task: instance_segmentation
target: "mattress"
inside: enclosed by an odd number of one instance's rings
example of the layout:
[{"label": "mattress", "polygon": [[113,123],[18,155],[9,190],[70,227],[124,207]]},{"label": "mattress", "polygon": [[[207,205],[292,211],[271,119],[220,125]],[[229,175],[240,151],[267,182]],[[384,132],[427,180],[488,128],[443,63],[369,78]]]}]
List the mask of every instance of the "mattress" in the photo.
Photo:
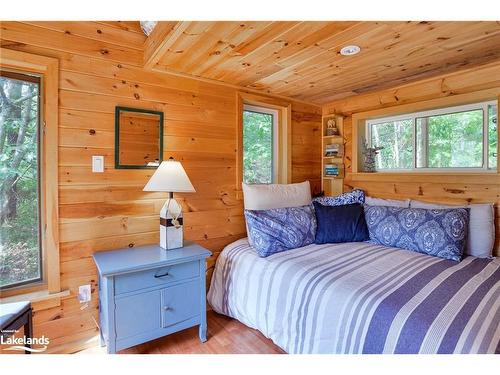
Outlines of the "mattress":
[{"label": "mattress", "polygon": [[261,332],[288,353],[498,353],[500,337],[500,260],[466,257],[461,263],[400,249],[362,243],[311,245],[277,254],[261,259],[244,238],[226,246],[217,260],[207,300],[216,312],[232,317]]}]

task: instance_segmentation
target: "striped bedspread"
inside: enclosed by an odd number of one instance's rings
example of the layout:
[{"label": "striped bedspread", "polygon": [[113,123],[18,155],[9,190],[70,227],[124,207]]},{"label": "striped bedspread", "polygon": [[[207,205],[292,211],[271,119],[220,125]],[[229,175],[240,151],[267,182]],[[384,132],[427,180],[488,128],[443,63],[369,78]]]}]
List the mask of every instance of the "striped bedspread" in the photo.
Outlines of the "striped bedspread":
[{"label": "striped bedspread", "polygon": [[459,263],[409,251],[363,243],[311,245],[260,259],[245,238],[226,247],[218,258],[208,295],[209,302],[215,311],[232,317],[260,331],[288,353],[498,353],[500,336],[500,259],[482,259],[468,257]]}]

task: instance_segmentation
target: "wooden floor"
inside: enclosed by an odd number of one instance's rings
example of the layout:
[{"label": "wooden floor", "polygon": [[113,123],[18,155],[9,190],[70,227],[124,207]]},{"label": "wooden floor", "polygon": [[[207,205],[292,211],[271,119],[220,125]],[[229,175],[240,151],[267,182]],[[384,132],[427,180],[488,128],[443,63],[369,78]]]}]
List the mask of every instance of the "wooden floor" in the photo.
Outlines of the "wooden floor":
[{"label": "wooden floor", "polygon": [[[198,338],[198,328],[196,327],[189,329],[149,342],[118,352],[121,354],[279,354],[284,352],[270,340],[263,336],[259,331],[249,328],[238,321],[216,313],[212,311],[208,311],[207,315],[208,329],[207,342],[201,343]],[[105,353],[105,348],[98,347],[94,347],[78,352],[82,354],[90,354]]]}]

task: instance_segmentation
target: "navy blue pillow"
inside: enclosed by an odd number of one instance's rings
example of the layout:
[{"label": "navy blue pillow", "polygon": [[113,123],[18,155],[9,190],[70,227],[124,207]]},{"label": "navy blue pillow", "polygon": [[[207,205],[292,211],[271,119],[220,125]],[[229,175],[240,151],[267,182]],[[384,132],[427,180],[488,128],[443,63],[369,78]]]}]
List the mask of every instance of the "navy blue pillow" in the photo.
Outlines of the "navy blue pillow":
[{"label": "navy blue pillow", "polygon": [[370,239],[369,234],[364,215],[364,210],[362,205],[358,203],[338,206],[325,206],[317,202],[313,202],[315,210],[317,224],[317,228],[315,240],[315,244],[351,242],[362,242]]}]

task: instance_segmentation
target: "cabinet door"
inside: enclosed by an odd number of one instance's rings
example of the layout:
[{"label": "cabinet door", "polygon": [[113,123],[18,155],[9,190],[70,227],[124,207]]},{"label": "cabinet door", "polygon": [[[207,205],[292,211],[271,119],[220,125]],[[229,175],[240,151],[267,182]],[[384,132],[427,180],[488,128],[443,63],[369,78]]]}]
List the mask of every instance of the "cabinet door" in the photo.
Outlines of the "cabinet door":
[{"label": "cabinet door", "polygon": [[116,330],[117,338],[120,339],[151,331],[158,330],[161,326],[160,308],[161,302],[160,290],[157,290],[149,292],[121,298],[115,299],[116,307]]},{"label": "cabinet door", "polygon": [[191,282],[185,283],[175,286],[166,288],[161,290],[162,312],[162,327],[167,327],[179,323],[197,316],[200,314],[201,302],[200,280],[196,280]]}]

